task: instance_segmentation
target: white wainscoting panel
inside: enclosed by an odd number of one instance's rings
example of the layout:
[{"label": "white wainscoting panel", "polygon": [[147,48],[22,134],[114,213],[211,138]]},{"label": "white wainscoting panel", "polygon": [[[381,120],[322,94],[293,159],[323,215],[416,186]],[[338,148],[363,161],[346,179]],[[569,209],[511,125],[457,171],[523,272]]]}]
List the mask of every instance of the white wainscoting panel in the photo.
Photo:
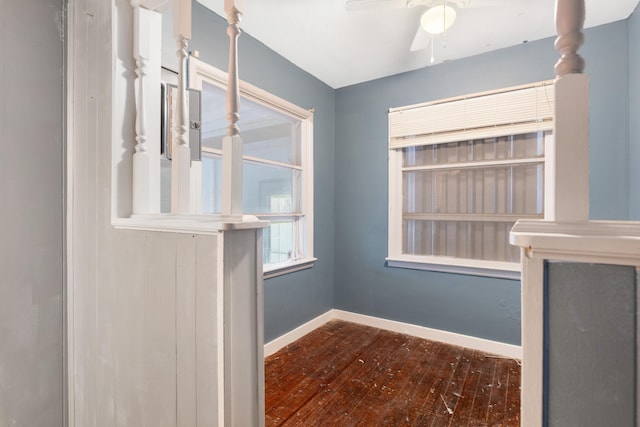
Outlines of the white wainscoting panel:
[{"label": "white wainscoting panel", "polygon": [[177,282],[181,284],[180,288],[176,290],[176,383],[177,391],[176,395],[177,425],[182,426],[196,426],[197,399],[198,395],[196,387],[197,380],[196,353],[196,300],[196,277],[199,264],[197,257],[199,253],[198,237],[186,234],[177,234],[176,266]]},{"label": "white wainscoting panel", "polygon": [[186,426],[196,425],[200,427],[222,426],[224,395],[221,391],[223,383],[223,336],[221,332],[223,328],[222,319],[223,304],[222,291],[222,261],[222,238],[209,239],[204,236],[196,236],[197,251],[195,259],[197,264],[195,287],[195,326],[194,337],[196,395],[196,424],[182,424]]}]

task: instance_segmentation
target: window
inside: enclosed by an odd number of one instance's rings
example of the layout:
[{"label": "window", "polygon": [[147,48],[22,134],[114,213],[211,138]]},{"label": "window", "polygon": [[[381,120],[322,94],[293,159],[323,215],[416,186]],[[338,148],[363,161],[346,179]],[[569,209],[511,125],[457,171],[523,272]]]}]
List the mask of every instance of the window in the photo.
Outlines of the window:
[{"label": "window", "polygon": [[389,114],[389,250],[388,265],[392,266],[505,277],[518,277],[520,251],[509,244],[509,232],[516,220],[524,218],[542,218],[544,213],[544,178],[545,147],[552,143],[552,91],[549,81],[539,84],[391,110]]},{"label": "window", "polygon": [[[263,234],[263,255],[265,278],[312,266],[314,261],[313,254],[313,144],[312,111],[305,110],[250,85],[241,84],[240,122],[241,136],[244,143],[243,184],[243,212],[271,222]],[[192,58],[190,87],[201,91],[202,151],[200,204],[202,213],[221,213],[222,138],[226,135],[226,94],[225,87],[226,75],[209,66]]]}]

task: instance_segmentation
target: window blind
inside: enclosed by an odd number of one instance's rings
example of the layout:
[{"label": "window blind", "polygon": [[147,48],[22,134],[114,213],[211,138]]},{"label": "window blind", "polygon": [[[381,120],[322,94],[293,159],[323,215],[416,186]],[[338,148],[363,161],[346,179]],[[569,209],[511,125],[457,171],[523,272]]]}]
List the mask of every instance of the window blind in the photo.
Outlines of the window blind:
[{"label": "window blind", "polygon": [[554,105],[553,92],[553,81],[548,81],[531,86],[522,86],[490,93],[472,95],[430,103],[392,109],[389,113],[389,148],[397,148],[485,138],[498,136],[552,130]]}]

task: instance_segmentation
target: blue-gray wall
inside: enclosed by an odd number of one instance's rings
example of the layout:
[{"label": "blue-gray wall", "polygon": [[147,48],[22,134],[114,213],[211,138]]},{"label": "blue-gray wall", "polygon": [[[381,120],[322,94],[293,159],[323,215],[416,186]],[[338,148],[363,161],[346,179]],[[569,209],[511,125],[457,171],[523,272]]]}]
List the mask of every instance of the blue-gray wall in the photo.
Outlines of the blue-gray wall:
[{"label": "blue-gray wall", "polygon": [[[553,65],[558,57],[551,38],[340,89],[336,93],[336,216],[335,304],[336,308],[514,344],[520,344],[520,283],[515,281],[400,269],[386,268],[384,261],[387,251],[387,108],[554,78]],[[581,51],[586,60],[591,83],[591,217],[595,219],[627,219],[629,206],[629,190],[627,153],[628,107],[627,22],[623,21],[586,31],[586,45]]]},{"label": "blue-gray wall", "polygon": [[[335,126],[335,91],[314,77],[298,68],[247,34],[242,34],[239,44],[239,71],[241,79],[270,92],[303,108],[314,108],[314,193],[315,223],[314,252],[318,260],[315,266],[311,269],[282,276],[265,281],[265,340],[269,341],[293,329],[303,323],[333,308],[334,258],[334,228]],[[227,22],[195,1],[193,5],[193,32],[190,47],[199,51],[202,60],[226,71],[228,62]]]},{"label": "blue-gray wall", "polygon": [[630,154],[629,158],[630,178],[630,219],[635,220],[640,220],[640,112],[640,4],[634,12],[628,21],[629,31],[629,116],[629,142]]}]

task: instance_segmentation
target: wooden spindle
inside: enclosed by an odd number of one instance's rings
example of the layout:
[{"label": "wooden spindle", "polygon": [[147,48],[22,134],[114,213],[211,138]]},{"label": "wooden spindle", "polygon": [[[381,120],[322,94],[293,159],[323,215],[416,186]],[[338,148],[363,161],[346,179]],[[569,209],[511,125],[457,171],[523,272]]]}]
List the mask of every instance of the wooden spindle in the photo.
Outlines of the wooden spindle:
[{"label": "wooden spindle", "polygon": [[[148,58],[144,56],[143,49],[140,48],[141,42],[140,37],[134,37],[134,55],[136,66],[137,82],[135,95],[136,101],[136,120],[135,124],[136,136],[136,140],[135,153],[147,153],[146,140],[146,117],[144,89],[145,83],[144,79],[147,74],[147,68]],[[134,35],[140,36],[140,7],[135,7],[134,12]]]},{"label": "wooden spindle", "polygon": [[584,0],[556,0],[555,20],[558,37],[555,43],[556,50],[561,53],[561,57],[555,65],[556,76],[560,77],[569,74],[582,73],[585,65],[584,60],[577,52],[584,41],[583,27],[585,19],[585,5]]},{"label": "wooden spindle", "polygon": [[161,15],[157,12],[145,8],[145,3],[139,0],[132,0],[134,25],[133,32],[133,55],[135,62],[136,81],[135,86],[135,107],[136,111],[135,130],[135,148],[133,156],[132,197],[132,214],[148,214],[160,212],[160,189],[159,182],[160,166],[159,145],[160,125],[157,115],[149,115],[148,112],[157,110],[160,101],[159,94],[155,90],[160,83],[160,69],[161,43],[159,33],[161,29]]},{"label": "wooden spindle", "polygon": [[222,175],[222,215],[231,219],[242,217],[242,188],[243,144],[240,134],[238,123],[240,117],[239,112],[240,98],[238,68],[238,50],[237,46],[238,38],[241,32],[239,24],[243,10],[243,1],[237,0],[225,0],[225,10],[228,16],[229,27],[227,31],[230,41],[227,95],[227,119],[229,123],[227,129],[227,136],[223,137]]},{"label": "wooden spindle", "polygon": [[188,132],[189,128],[189,120],[187,86],[186,82],[187,70],[188,46],[191,35],[191,0],[174,0],[173,7],[174,20],[173,28],[177,49],[176,53],[179,63],[178,86],[176,108],[175,136],[172,150],[172,168],[171,201],[173,214],[190,214],[190,173],[191,157]]},{"label": "wooden spindle", "polygon": [[227,133],[228,136],[240,135],[238,123],[239,119],[239,110],[240,100],[238,66],[238,51],[237,46],[238,38],[241,32],[239,25],[242,13],[237,1],[225,1],[225,10],[228,16],[228,26],[227,33],[230,40],[227,95],[226,100],[228,126]]}]

